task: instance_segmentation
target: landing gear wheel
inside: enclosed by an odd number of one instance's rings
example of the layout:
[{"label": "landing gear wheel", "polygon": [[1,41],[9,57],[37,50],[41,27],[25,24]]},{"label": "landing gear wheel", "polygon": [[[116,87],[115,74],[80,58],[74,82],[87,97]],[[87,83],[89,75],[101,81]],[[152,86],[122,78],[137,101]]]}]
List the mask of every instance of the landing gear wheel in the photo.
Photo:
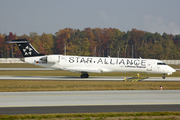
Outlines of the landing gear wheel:
[{"label": "landing gear wheel", "polygon": [[162,79],[163,79],[167,78],[165,76],[165,74],[163,74]]},{"label": "landing gear wheel", "polygon": [[79,77],[84,78],[88,78],[90,76],[86,73],[84,73]]}]

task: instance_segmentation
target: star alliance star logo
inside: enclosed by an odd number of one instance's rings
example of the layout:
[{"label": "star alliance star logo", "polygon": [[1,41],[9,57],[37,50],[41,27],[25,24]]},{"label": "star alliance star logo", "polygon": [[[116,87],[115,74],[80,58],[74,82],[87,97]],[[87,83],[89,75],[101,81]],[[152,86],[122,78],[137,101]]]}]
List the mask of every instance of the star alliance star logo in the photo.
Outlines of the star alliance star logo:
[{"label": "star alliance star logo", "polygon": [[32,54],[31,50],[32,52],[32,48],[28,47],[27,45],[24,50],[23,48],[24,55],[31,55]]}]

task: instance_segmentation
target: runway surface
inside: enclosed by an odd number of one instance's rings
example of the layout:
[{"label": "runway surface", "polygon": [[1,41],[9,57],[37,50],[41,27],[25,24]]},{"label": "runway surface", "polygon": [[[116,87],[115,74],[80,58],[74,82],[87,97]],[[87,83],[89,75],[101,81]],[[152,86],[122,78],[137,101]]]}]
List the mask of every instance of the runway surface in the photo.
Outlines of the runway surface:
[{"label": "runway surface", "polygon": [[32,114],[33,109],[34,113],[33,114],[54,113],[81,113],[82,111],[87,112],[118,112],[147,111],[180,111],[180,90],[125,90],[121,91],[60,91],[38,92],[0,92],[0,114]]},{"label": "runway surface", "polygon": [[[52,81],[56,80],[60,80],[59,81],[63,80],[78,81],[124,81],[125,77],[94,77],[92,76],[91,78],[91,76],[88,78],[73,77],[59,76],[0,76],[0,80],[54,80]],[[176,82],[180,81],[180,77],[166,77],[166,79],[162,79],[162,77],[151,77],[147,78],[140,81],[162,81],[160,82],[165,81],[176,81]],[[126,79],[132,78],[130,77],[126,77]]]},{"label": "runway surface", "polygon": [[50,107],[52,106],[46,107],[16,107],[4,108],[0,108],[0,115],[7,115],[24,114],[45,114],[62,113],[92,113],[109,112],[147,112],[164,111],[180,111],[180,105],[109,105],[107,106],[56,106]]}]

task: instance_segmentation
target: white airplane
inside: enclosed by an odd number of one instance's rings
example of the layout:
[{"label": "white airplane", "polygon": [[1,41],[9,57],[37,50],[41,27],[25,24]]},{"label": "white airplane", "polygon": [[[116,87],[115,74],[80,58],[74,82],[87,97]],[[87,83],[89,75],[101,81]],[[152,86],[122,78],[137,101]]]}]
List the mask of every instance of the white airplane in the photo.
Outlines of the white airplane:
[{"label": "white airplane", "polygon": [[23,61],[28,63],[31,64],[43,67],[51,68],[59,70],[63,70],[73,72],[82,73],[80,78],[87,78],[89,77],[88,73],[96,73],[117,72],[137,72],[137,73],[141,72],[150,73],[163,74],[162,78],[165,79],[165,74],[170,75],[174,72],[176,72],[176,70],[162,62],[162,61],[155,59],[151,59],[131,58],[121,58],[101,57],[94,57],[80,56],[60,55],[47,55],[37,52],[33,46],[25,39],[16,39],[18,40],[14,40],[5,42],[6,43],[16,43],[24,56]]}]

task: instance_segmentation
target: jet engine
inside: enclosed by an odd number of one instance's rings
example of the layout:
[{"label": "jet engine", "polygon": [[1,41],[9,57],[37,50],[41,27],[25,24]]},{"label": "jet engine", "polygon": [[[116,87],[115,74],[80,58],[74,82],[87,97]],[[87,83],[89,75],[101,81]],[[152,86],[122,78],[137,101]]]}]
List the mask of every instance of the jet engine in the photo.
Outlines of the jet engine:
[{"label": "jet engine", "polygon": [[49,56],[42,57],[40,60],[45,62],[52,63],[56,63],[60,61],[60,57],[57,55],[47,55]]}]

